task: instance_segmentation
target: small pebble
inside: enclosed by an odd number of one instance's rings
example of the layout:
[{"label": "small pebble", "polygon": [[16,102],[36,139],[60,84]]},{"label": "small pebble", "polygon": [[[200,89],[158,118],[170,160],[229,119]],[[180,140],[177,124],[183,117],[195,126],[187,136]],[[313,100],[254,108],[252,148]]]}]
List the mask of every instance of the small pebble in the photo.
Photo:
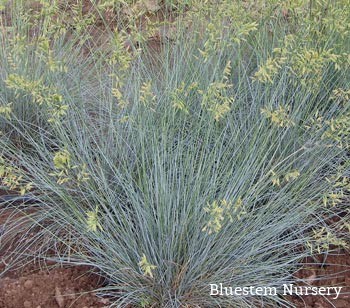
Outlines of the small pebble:
[{"label": "small pebble", "polygon": [[34,283],[33,280],[26,280],[24,284],[24,287],[27,289],[31,289],[32,288]]},{"label": "small pebble", "polygon": [[26,300],[23,304],[24,308],[31,308],[32,307],[31,302],[27,301]]},{"label": "small pebble", "polygon": [[55,298],[57,303],[60,308],[63,308],[64,306],[64,297],[63,297],[61,292],[59,288],[57,286],[55,289]]},{"label": "small pebble", "polygon": [[64,297],[65,297],[70,300],[74,300],[76,296],[74,289],[73,289],[67,288],[69,289],[66,289],[64,293]]},{"label": "small pebble", "polygon": [[105,298],[101,298],[103,299],[100,299],[100,302],[103,304],[109,304],[109,299]]}]

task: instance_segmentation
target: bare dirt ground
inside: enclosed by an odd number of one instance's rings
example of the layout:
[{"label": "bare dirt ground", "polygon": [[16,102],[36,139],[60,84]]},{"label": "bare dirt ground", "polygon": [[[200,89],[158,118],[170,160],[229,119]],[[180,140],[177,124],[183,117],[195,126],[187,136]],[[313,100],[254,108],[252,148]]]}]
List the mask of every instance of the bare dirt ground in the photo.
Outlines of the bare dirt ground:
[{"label": "bare dirt ground", "polygon": [[47,262],[31,259],[24,259],[17,264],[15,268],[11,266],[14,250],[22,235],[14,229],[10,232],[16,233],[13,241],[6,241],[7,229],[11,220],[19,218],[19,214],[13,215],[13,211],[0,208],[0,308],[66,308],[70,307],[85,308],[91,308],[108,307],[108,300],[99,298],[92,292],[102,285],[102,280],[87,267],[67,267],[61,266],[52,262]]},{"label": "bare dirt ground", "polygon": [[307,279],[311,287],[320,287],[324,286],[335,287],[342,287],[340,295],[337,299],[332,299],[333,296],[330,297],[316,296],[309,295],[300,297],[294,296],[290,298],[291,302],[295,304],[297,307],[316,308],[326,308],[331,307],[342,308],[346,308],[350,307],[350,252],[339,251],[339,252],[331,254],[327,256],[317,256],[312,259],[310,258],[304,261],[304,267],[298,271],[295,276],[299,278]]},{"label": "bare dirt ground", "polygon": [[[36,267],[35,264],[29,264],[22,269],[10,272],[0,279],[0,308],[58,308],[72,307],[83,308],[108,307],[108,300],[99,299],[92,291],[100,284],[98,278],[88,273],[88,269],[84,267],[61,268],[41,270]],[[5,265],[0,262],[0,271]]]}]

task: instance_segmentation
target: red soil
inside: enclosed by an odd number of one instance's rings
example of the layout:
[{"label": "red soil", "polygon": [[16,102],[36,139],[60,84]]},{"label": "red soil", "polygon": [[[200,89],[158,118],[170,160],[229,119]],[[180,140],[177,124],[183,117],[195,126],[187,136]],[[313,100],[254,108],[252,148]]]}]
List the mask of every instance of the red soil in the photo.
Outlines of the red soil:
[{"label": "red soil", "polygon": [[331,307],[342,308],[346,308],[350,307],[350,253],[341,251],[340,253],[330,254],[327,257],[323,256],[318,256],[312,259],[310,258],[305,260],[303,268],[296,273],[296,277],[300,278],[307,279],[311,287],[322,287],[320,286],[338,287],[342,286],[341,292],[338,299],[332,299],[329,297],[307,295],[299,298],[294,296],[289,299],[296,305],[296,307],[318,308],[326,308]]},{"label": "red soil", "polygon": [[[18,271],[11,272],[0,279],[0,308],[56,308],[75,307],[79,308],[102,307],[108,307],[108,300],[99,299],[94,293],[91,293],[99,284],[98,278],[87,272],[87,268],[81,267],[46,269],[40,270],[33,264],[31,264]],[[0,267],[0,273],[2,268],[6,266],[2,263]]]},{"label": "red soil", "polygon": [[18,231],[16,237],[13,242],[5,242],[6,230],[9,222],[15,218],[19,218],[19,214],[13,215],[12,211],[0,209],[0,308],[66,308],[70,307],[75,308],[91,308],[108,307],[109,300],[99,298],[92,292],[102,285],[101,279],[88,268],[80,266],[70,267],[64,267],[57,264],[35,260],[24,260],[20,262],[16,269],[10,266],[13,251],[17,241],[21,236]]}]

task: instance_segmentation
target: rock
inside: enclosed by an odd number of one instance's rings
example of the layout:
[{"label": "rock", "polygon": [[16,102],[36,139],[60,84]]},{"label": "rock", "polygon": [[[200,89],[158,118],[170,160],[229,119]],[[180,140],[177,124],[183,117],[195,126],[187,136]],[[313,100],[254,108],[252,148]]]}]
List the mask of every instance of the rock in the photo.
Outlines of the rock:
[{"label": "rock", "polygon": [[331,280],[330,283],[331,286],[338,286],[339,284],[339,282],[337,278],[335,278]]},{"label": "rock", "polygon": [[33,280],[26,280],[24,283],[24,287],[27,289],[31,289],[32,288],[34,283]]},{"label": "rock", "polygon": [[55,292],[55,299],[59,307],[62,308],[64,307],[64,303],[65,301],[59,288],[56,285]]},{"label": "rock", "polygon": [[74,300],[76,296],[74,289],[73,289],[70,288],[66,289],[64,293],[64,297],[70,300]]},{"label": "rock", "polygon": [[314,284],[317,278],[317,274],[315,270],[314,269],[310,271],[309,275],[306,279],[309,284]]},{"label": "rock", "polygon": [[25,308],[31,308],[32,307],[31,302],[27,301],[24,301],[23,306]]},{"label": "rock", "polygon": [[101,303],[106,305],[109,304],[109,299],[105,298],[103,298],[99,300]]}]

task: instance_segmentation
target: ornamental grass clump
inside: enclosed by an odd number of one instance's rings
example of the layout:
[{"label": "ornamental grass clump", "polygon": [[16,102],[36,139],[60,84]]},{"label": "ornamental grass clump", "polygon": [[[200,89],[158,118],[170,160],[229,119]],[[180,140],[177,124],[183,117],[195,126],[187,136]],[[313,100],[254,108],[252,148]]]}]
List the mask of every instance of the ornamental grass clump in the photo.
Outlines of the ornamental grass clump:
[{"label": "ornamental grass clump", "polygon": [[[69,109],[67,96],[74,97],[75,106],[83,99],[90,99],[94,95],[90,92],[91,82],[90,75],[95,59],[82,56],[89,50],[88,41],[90,34],[79,31],[80,27],[74,26],[79,20],[64,19],[64,14],[60,9],[58,1],[40,1],[35,5],[29,1],[16,0],[4,3],[0,20],[0,57],[1,61],[0,78],[0,134],[13,140],[19,137],[18,130],[26,134],[30,134],[35,138],[41,138],[37,132],[50,133],[52,127],[59,121],[63,121]],[[30,147],[30,144],[24,144],[25,140],[17,139],[17,143],[23,147]]]},{"label": "ornamental grass clump", "polygon": [[[38,132],[39,138],[27,133],[28,121],[5,110],[21,102],[14,94],[13,105],[3,105],[4,110],[0,115],[29,147],[19,148],[15,140],[6,135],[0,139],[2,186],[7,187],[6,179],[13,171],[20,172],[20,186],[26,187],[36,197],[36,203],[13,209],[26,212],[31,223],[18,226],[24,234],[36,232],[34,237],[18,242],[18,251],[66,264],[90,265],[104,278],[105,284],[97,294],[111,298],[112,307],[239,307],[290,305],[282,295],[231,297],[210,295],[210,283],[242,287],[279,287],[283,284],[297,282],[293,274],[304,257],[329,251],[334,244],[347,248],[349,243],[324,223],[341,212],[344,198],[349,189],[348,124],[344,119],[349,113],[349,56],[344,54],[349,43],[344,28],[338,34],[329,21],[318,33],[314,19],[323,8],[317,5],[311,8],[302,1],[290,5],[288,19],[271,5],[261,7],[254,1],[223,1],[219,3],[192,2],[173,22],[177,27],[175,40],[165,39],[155,62],[146,44],[139,41],[129,50],[121,48],[126,35],[146,34],[112,31],[109,38],[115,49],[94,52],[90,75],[83,74],[83,68],[71,76],[76,85],[89,85],[94,98],[84,100],[85,87],[66,88],[62,101],[68,107],[64,113]],[[307,39],[303,41],[297,27],[301,18],[307,18],[310,27],[302,30]],[[302,56],[307,56],[309,66],[303,68]],[[17,261],[20,256],[15,250],[13,257]],[[44,86],[52,89],[54,82]]]}]

